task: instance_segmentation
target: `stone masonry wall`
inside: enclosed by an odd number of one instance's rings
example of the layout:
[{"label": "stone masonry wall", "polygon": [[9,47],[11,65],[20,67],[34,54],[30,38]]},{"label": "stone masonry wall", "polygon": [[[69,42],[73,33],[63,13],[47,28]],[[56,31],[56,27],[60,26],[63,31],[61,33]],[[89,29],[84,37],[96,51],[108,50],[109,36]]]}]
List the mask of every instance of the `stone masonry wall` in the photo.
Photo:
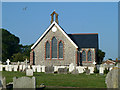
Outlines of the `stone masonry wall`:
[{"label": "stone masonry wall", "polygon": [[[86,61],[82,62],[82,65],[85,66],[89,66],[93,65],[93,62],[96,61],[95,58],[95,49],[93,48],[82,48],[81,51],[85,50],[86,54]],[[88,52],[90,49],[92,56],[92,61],[88,61],[87,58],[88,60],[87,55],[88,57]]]},{"label": "stone masonry wall", "polygon": [[[76,64],[76,53],[77,49],[73,45],[64,35],[58,28],[56,32],[52,32],[52,30],[49,30],[49,31],[43,38],[39,43],[34,49],[35,59],[35,64],[38,65],[43,65],[47,66],[56,65],[69,65],[71,63]],[[63,44],[63,53],[64,51],[63,55],[64,53],[63,57],[63,60],[53,59],[46,59],[45,56],[45,45],[48,40],[51,45],[52,38],[55,36],[58,42],[61,40],[62,40]]]}]

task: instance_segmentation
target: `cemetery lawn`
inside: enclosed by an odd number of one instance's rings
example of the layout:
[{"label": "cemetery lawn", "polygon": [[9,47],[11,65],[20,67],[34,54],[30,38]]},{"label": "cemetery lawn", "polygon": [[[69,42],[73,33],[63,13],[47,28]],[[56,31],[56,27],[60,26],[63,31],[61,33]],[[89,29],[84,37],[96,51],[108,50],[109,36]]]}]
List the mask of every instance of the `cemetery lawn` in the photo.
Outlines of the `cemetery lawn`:
[{"label": "cemetery lawn", "polygon": [[[48,88],[52,86],[55,87],[73,87],[88,88],[106,88],[105,79],[106,75],[102,75],[96,74],[86,75],[85,73],[81,74],[76,75],[78,74],[48,74],[35,72],[34,75],[36,78],[36,86],[39,87],[41,83],[44,83]],[[20,77],[25,76],[25,72],[10,72],[4,71],[1,73],[3,74],[1,75],[6,77],[6,83],[12,82],[14,80],[11,78],[16,77]]]}]

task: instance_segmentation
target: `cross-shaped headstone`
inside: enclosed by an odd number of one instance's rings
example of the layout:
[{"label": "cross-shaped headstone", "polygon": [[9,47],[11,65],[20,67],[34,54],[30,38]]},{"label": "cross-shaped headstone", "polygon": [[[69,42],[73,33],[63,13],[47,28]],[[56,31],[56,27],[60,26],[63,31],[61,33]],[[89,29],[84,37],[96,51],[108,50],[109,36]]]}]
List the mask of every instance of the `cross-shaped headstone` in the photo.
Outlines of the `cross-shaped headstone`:
[{"label": "cross-shaped headstone", "polygon": [[10,62],[10,61],[8,58],[6,62],[7,64],[8,66]]}]

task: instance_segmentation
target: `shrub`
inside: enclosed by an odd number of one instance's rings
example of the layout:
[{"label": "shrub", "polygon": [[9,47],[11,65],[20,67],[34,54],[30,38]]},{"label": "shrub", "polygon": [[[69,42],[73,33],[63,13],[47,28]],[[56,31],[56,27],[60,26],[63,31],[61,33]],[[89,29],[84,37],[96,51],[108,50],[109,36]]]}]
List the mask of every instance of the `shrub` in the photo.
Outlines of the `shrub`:
[{"label": "shrub", "polygon": [[57,74],[59,72],[55,71],[54,74]]},{"label": "shrub", "polygon": [[99,69],[98,71],[97,67],[94,68],[94,73],[99,73]]},{"label": "shrub", "polygon": [[104,73],[105,74],[107,74],[109,71],[109,69],[105,68]]}]

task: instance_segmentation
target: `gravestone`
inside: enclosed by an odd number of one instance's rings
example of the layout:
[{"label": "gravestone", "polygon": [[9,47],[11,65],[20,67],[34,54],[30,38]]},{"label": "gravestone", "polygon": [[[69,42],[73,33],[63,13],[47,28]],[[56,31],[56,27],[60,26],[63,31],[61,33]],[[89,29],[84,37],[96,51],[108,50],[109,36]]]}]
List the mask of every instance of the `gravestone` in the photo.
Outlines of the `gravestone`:
[{"label": "gravestone", "polygon": [[89,71],[90,69],[90,74],[93,74],[94,72],[94,67],[88,67]]},{"label": "gravestone", "polygon": [[4,77],[0,77],[0,90],[3,88],[5,89],[6,87],[6,78]]},{"label": "gravestone", "polygon": [[54,73],[54,67],[52,66],[47,66],[49,67],[45,67],[45,73]]},{"label": "gravestone", "polygon": [[99,70],[99,74],[102,75],[104,74],[104,67],[100,67]]},{"label": "gravestone", "polygon": [[27,68],[30,69],[31,68],[29,64]]},{"label": "gravestone", "polygon": [[5,70],[8,71],[9,71],[9,66],[10,60],[8,58],[6,62],[8,64],[5,66]]},{"label": "gravestone", "polygon": [[35,66],[37,67],[37,72],[41,72],[41,66],[39,65]]},{"label": "gravestone", "polygon": [[79,66],[78,68],[77,68],[79,73],[83,73],[84,71],[84,67]]},{"label": "gravestone", "polygon": [[36,66],[34,65],[32,65],[33,72],[36,72]]},{"label": "gravestone", "polygon": [[73,63],[72,62],[69,66],[69,72],[72,72],[74,69],[75,68]]},{"label": "gravestone", "polygon": [[22,71],[25,71],[26,69],[26,65],[22,65]]},{"label": "gravestone", "polygon": [[67,68],[58,68],[58,73],[61,74],[67,74]]},{"label": "gravestone", "polygon": [[109,70],[111,71],[113,68],[114,67],[110,67]]},{"label": "gravestone", "polygon": [[18,78],[14,77],[13,80],[13,88],[30,88],[35,90],[36,86],[35,84],[36,80],[35,82],[35,77],[29,78],[31,77],[22,77]]},{"label": "gravestone", "polygon": [[18,60],[17,65],[20,65],[20,62]]},{"label": "gravestone", "polygon": [[42,72],[45,72],[45,66],[41,66],[42,70]]},{"label": "gravestone", "polygon": [[96,62],[94,60],[93,65],[96,65]]},{"label": "gravestone", "polygon": [[106,77],[105,83],[107,84],[107,88],[120,88],[120,82],[119,84],[120,80],[120,69],[113,69],[109,72],[108,73]]},{"label": "gravestone", "polygon": [[0,71],[3,71],[3,67],[4,66],[0,65]]},{"label": "gravestone", "polygon": [[6,62],[7,64],[8,66],[10,62],[10,61],[8,58]]},{"label": "gravestone", "polygon": [[86,75],[90,75],[90,69],[87,69],[86,71]]},{"label": "gravestone", "polygon": [[12,71],[12,65],[9,65],[8,67],[8,71]]},{"label": "gravestone", "polygon": [[5,65],[5,71],[8,71],[9,70],[9,66],[7,65]]},{"label": "gravestone", "polygon": [[33,76],[33,70],[31,69],[26,69],[26,76]]},{"label": "gravestone", "polygon": [[72,72],[72,74],[79,74],[79,73],[78,69],[74,69]]},{"label": "gravestone", "polygon": [[12,70],[17,71],[18,69],[18,65],[14,65],[13,67],[14,69]]},{"label": "gravestone", "polygon": [[19,71],[22,71],[22,65],[19,65]]},{"label": "gravestone", "polygon": [[54,72],[57,72],[58,70],[58,66],[54,66]]}]

